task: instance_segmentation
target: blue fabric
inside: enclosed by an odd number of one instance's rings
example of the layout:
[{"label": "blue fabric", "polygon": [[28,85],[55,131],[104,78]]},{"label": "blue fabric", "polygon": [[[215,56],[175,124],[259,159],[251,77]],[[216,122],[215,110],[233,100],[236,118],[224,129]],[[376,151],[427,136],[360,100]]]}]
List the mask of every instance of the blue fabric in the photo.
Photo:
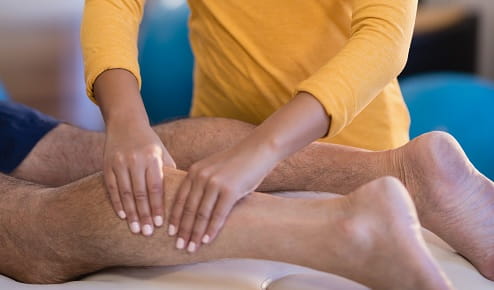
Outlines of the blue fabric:
[{"label": "blue fabric", "polygon": [[5,91],[2,86],[2,84],[0,84],[0,101],[3,101],[8,99],[7,93]]},{"label": "blue fabric", "polygon": [[439,130],[448,132],[457,139],[474,165],[484,174],[490,178],[494,179],[494,94],[494,84],[470,75],[454,73],[435,73],[410,77],[400,82],[404,97],[409,108],[412,120],[410,134],[412,138],[429,131]]},{"label": "blue fabric", "polygon": [[185,0],[181,2],[173,1],[148,1],[146,7],[139,36],[139,61],[143,83],[141,92],[146,110],[152,124],[156,124],[165,120],[188,116],[190,110],[192,97],[193,57],[188,38],[188,24],[189,10]]},{"label": "blue fabric", "polygon": [[48,116],[22,105],[5,101],[0,101],[0,172],[8,174],[14,170],[26,157],[38,142],[50,131],[57,126],[60,122]]}]

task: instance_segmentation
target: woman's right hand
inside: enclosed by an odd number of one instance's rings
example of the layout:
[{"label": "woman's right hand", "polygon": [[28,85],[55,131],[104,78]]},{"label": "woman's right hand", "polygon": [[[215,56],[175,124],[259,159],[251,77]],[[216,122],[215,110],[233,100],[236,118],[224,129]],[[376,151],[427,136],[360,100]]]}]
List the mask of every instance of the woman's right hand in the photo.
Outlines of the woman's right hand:
[{"label": "woman's right hand", "polygon": [[126,124],[107,129],[107,134],[104,153],[104,177],[114,210],[121,219],[127,219],[131,232],[136,234],[141,232],[146,236],[152,235],[155,226],[159,227],[163,225],[164,212],[163,207],[163,166],[176,167],[175,163],[160,139],[148,124]]}]

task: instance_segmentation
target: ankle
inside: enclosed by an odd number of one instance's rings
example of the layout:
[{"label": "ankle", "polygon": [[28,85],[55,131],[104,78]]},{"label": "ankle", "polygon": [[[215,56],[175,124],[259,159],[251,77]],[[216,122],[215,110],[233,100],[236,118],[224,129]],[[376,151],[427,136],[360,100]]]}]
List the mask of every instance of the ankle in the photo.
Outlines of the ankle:
[{"label": "ankle", "polygon": [[400,180],[406,187],[407,183],[407,177],[408,173],[406,169],[409,165],[405,164],[409,161],[406,158],[406,152],[405,148],[407,145],[394,149],[385,151],[377,152],[379,154],[378,161],[381,166],[381,171],[378,177],[384,177],[389,176],[394,177]]}]

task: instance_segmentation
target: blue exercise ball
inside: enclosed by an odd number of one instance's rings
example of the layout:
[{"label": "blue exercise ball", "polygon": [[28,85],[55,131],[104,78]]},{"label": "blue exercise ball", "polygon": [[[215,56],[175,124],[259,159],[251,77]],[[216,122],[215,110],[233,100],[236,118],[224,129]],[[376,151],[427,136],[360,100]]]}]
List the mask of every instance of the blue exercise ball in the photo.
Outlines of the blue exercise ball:
[{"label": "blue exercise ball", "polygon": [[0,86],[0,101],[6,101],[8,98],[7,94],[2,85],[1,83]]},{"label": "blue exercise ball", "polygon": [[152,124],[171,119],[188,116],[190,110],[192,97],[193,57],[188,38],[188,27],[189,9],[185,0],[156,0],[147,2],[140,31],[139,44],[139,61],[143,83],[141,92],[146,109]]},{"label": "blue exercise ball", "polygon": [[411,115],[411,123],[410,134],[412,138],[429,131],[437,130],[446,131],[455,137],[462,146],[465,152],[472,162],[480,171],[491,179],[494,179],[494,84],[470,75],[454,73],[436,73],[406,78],[400,84]]}]

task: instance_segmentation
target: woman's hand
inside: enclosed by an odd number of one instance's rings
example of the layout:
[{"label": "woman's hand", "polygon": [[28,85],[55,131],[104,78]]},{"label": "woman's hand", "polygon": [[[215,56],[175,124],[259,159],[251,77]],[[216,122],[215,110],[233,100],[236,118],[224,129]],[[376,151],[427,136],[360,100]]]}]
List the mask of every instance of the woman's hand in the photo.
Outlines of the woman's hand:
[{"label": "woman's hand", "polygon": [[127,219],[130,230],[136,234],[140,232],[147,236],[151,235],[154,230],[154,226],[159,227],[163,225],[163,166],[176,167],[175,163],[159,138],[148,124],[132,124],[116,126],[108,129],[105,146],[104,157],[104,177],[114,210],[120,218]]},{"label": "woman's hand", "polygon": [[189,252],[196,251],[201,242],[207,244],[216,237],[230,211],[237,201],[256,189],[277,163],[327,133],[330,125],[330,118],[316,98],[308,93],[300,92],[287,104],[278,110],[253,131],[248,137],[229,150],[211,156],[192,165],[177,194],[172,208],[168,232],[172,237],[178,233],[177,248],[181,249],[186,247]]},{"label": "woman's hand", "polygon": [[262,148],[260,143],[251,142],[238,145],[226,151],[215,154],[196,163],[191,166],[187,175],[180,187],[172,207],[168,231],[171,236],[178,234],[176,247],[182,249],[186,247],[189,252],[195,252],[201,243],[207,244],[215,238],[222,227],[230,211],[237,201],[256,189],[265,177],[274,167],[277,161],[272,155],[269,148]]}]

